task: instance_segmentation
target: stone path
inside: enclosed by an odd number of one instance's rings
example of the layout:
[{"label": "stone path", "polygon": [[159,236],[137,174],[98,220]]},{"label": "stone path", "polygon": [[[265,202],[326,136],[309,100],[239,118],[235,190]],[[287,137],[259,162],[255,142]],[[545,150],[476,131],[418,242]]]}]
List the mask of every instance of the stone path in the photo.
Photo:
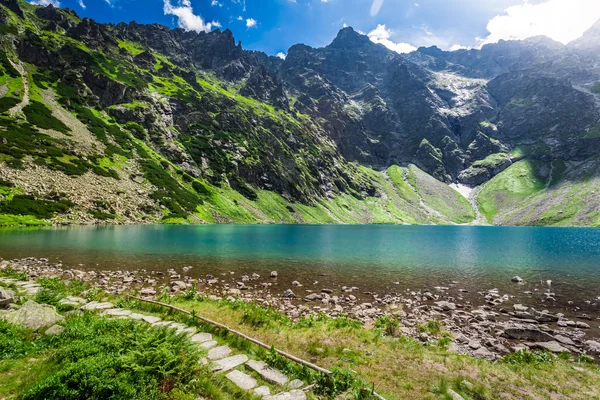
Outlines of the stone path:
[{"label": "stone path", "polygon": [[[112,303],[106,302],[88,301],[80,297],[68,296],[59,301],[61,305],[66,305],[86,311],[99,312],[103,317],[129,319],[149,324],[153,327],[164,327],[175,330],[179,334],[189,335],[191,342],[208,354],[200,362],[209,366],[210,370],[216,374],[222,374],[236,386],[266,400],[306,400],[305,392],[297,389],[306,386],[303,381],[291,380],[282,372],[271,367],[263,361],[250,359],[246,354],[235,354],[229,346],[219,343],[210,333],[197,331],[197,329],[174,321],[164,321],[159,317],[148,315],[117,307]],[[6,278],[0,278],[0,282],[16,286],[20,291],[24,292],[29,296],[34,296],[43,288],[38,283]],[[271,394],[272,389],[278,393]]]},{"label": "stone path", "polygon": [[[143,321],[154,327],[166,327],[174,330],[180,334],[186,334],[195,345],[207,352],[207,356],[199,362],[208,365],[211,371],[216,374],[222,374],[235,385],[242,390],[251,391],[253,395],[269,400],[306,400],[305,392],[298,389],[306,385],[297,379],[292,381],[282,372],[269,366],[263,361],[250,359],[246,354],[235,354],[229,346],[219,344],[210,333],[198,332],[195,328],[173,321],[164,321],[157,317],[146,315],[115,307],[112,303],[104,303],[94,302],[84,303],[85,299],[81,299],[80,310],[100,311],[103,316],[114,318],[123,318]],[[275,394],[271,394],[271,390],[280,391]],[[77,301],[75,297],[68,301]]]}]

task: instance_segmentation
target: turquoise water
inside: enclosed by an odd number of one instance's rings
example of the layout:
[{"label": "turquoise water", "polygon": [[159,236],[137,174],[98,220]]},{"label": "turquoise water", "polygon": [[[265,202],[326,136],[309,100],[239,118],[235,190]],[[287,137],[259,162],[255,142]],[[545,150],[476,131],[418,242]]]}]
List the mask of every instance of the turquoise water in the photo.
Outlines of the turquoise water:
[{"label": "turquoise water", "polygon": [[278,271],[282,282],[300,279],[305,281],[318,280],[332,286],[351,285],[374,291],[417,289],[455,282],[469,289],[478,290],[496,287],[515,293],[519,291],[509,280],[517,274],[531,284],[552,280],[558,301],[576,298],[582,301],[600,297],[600,229],[511,227],[419,226],[356,225],[352,226],[270,225],[204,225],[200,226],[134,226],[78,227],[0,230],[0,256],[6,259],[31,256],[62,260],[65,266],[98,269],[161,269],[193,266],[192,275],[234,272],[235,276],[256,272],[262,274],[274,269]]}]

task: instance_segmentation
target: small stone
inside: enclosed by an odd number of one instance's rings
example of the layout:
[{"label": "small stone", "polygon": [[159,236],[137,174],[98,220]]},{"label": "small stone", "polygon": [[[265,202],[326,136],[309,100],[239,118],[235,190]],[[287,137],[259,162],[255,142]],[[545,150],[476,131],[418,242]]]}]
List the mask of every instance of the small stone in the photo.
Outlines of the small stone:
[{"label": "small stone", "polygon": [[464,400],[464,398],[453,390],[451,389],[447,389],[447,393],[449,397],[453,400]]},{"label": "small stone", "polygon": [[523,281],[523,279],[518,276],[514,276],[511,280],[512,282],[517,283],[522,283]]},{"label": "small stone", "polygon": [[298,379],[295,379],[288,383],[288,388],[293,389],[299,389],[303,387],[304,386],[304,382]]},{"label": "small stone", "polygon": [[47,329],[44,334],[48,336],[55,336],[59,335],[63,332],[65,328],[59,325],[53,325],[53,326]]},{"label": "small stone", "polygon": [[453,303],[446,301],[438,301],[440,302],[435,302],[434,304],[441,308],[444,311],[449,311],[454,310],[456,309],[456,305]]},{"label": "small stone", "polygon": [[296,296],[292,290],[290,289],[288,289],[284,292],[283,297],[286,298],[291,299],[296,298]]},{"label": "small stone", "polygon": [[270,276],[272,278],[277,278],[278,276],[278,275],[277,271],[271,271]]},{"label": "small stone", "polygon": [[270,388],[267,386],[261,386],[259,387],[254,389],[253,394],[259,397],[268,396],[270,395]]}]

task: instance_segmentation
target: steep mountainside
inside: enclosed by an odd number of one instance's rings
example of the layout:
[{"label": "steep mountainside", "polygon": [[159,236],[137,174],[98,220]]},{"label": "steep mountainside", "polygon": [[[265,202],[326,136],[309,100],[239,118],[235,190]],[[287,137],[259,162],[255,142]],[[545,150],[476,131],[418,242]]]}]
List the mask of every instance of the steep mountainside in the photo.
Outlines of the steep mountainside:
[{"label": "steep mountainside", "polygon": [[[600,138],[598,95],[600,88],[598,26],[567,47],[543,37],[484,46],[481,50],[445,52],[433,47],[405,55],[396,54],[349,28],[343,28],[329,46],[317,49],[300,44],[291,47],[285,60],[242,49],[229,30],[197,33],[158,25],[102,24],[78,17],[72,10],[35,6],[21,0],[0,0],[0,224],[156,222],[423,223],[470,223],[476,218],[476,203],[489,223],[600,225],[593,191]],[[470,202],[448,185],[478,186]],[[585,195],[581,208],[563,202],[566,192]]]}]

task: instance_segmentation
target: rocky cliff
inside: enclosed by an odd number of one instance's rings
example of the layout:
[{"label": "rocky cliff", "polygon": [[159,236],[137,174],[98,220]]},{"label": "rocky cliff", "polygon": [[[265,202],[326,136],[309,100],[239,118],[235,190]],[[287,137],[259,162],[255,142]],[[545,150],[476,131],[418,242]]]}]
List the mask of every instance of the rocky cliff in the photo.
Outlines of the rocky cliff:
[{"label": "rocky cliff", "polygon": [[[541,214],[547,211],[528,201],[535,192],[523,197],[494,188],[493,182],[519,161],[532,166],[534,178],[544,182],[539,191],[548,194],[554,185],[572,185],[577,171],[595,161],[600,145],[598,99],[600,75],[597,46],[598,26],[567,47],[543,37],[488,45],[481,49],[445,52],[433,47],[400,56],[349,28],[343,28],[329,46],[316,49],[301,44],[291,47],[285,60],[241,48],[229,30],[195,33],[154,24],[99,24],[68,9],[35,6],[20,0],[0,0],[0,196],[0,224],[123,222],[307,222],[467,223],[477,215],[467,200],[447,184],[483,185],[473,192],[472,204],[491,207],[474,194],[486,193],[496,212],[485,212],[488,222],[499,222],[505,207],[534,207]],[[574,210],[578,218],[562,219],[553,212],[552,223],[597,224],[590,211]],[[509,223],[545,223],[539,219],[508,218]],[[594,175],[576,185],[595,182]],[[502,202],[506,196],[518,202]]]}]

